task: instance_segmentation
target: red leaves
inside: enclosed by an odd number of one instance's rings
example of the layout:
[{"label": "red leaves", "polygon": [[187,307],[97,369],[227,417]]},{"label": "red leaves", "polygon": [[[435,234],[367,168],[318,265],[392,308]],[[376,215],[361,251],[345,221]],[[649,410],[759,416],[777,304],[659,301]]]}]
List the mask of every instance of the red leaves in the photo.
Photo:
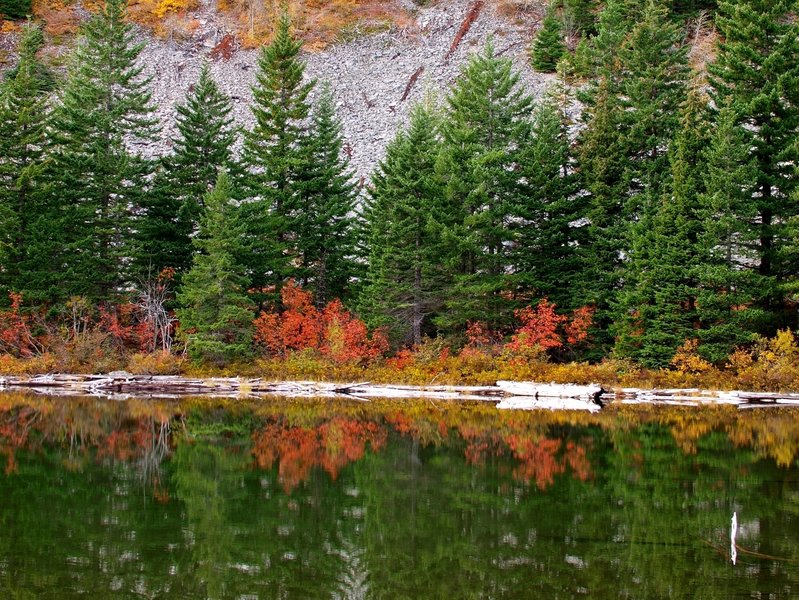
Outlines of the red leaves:
[{"label": "red leaves", "polygon": [[0,311],[0,352],[20,357],[31,357],[39,350],[38,345],[30,329],[29,318],[21,314],[22,294],[15,292],[8,292],[11,303],[10,309],[6,311]]},{"label": "red leaves", "polygon": [[331,301],[321,312],[313,304],[311,294],[301,288],[291,279],[281,290],[282,312],[263,312],[254,322],[255,331],[254,338],[270,352],[277,355],[284,355],[289,352],[313,349],[339,363],[374,359],[388,350],[388,342],[382,332],[376,331],[370,337],[367,326],[347,310],[339,300]]},{"label": "red leaves", "polygon": [[522,324],[513,335],[511,341],[506,345],[510,350],[519,351],[537,347],[545,351],[564,347],[564,338],[568,344],[575,344],[585,341],[588,335],[588,331],[591,325],[594,311],[593,307],[582,307],[575,310],[572,315],[570,320],[568,316],[555,313],[556,305],[545,298],[540,301],[536,307],[529,306],[515,311]]},{"label": "red leaves", "polygon": [[253,454],[258,468],[269,469],[277,460],[279,480],[288,494],[301,483],[308,480],[313,468],[321,466],[334,480],[343,467],[364,457],[367,443],[373,451],[377,451],[384,446],[387,436],[386,431],[374,422],[337,417],[312,428],[290,427],[278,422],[272,422],[254,436]]}]

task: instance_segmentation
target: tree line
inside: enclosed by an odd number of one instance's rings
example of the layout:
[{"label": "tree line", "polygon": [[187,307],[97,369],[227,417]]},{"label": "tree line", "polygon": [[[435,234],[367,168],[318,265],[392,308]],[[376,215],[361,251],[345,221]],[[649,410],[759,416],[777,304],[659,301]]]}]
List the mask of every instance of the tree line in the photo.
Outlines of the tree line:
[{"label": "tree line", "polygon": [[[244,132],[240,156],[231,150],[241,136],[230,118],[230,100],[219,90],[206,65],[179,108],[172,152],[160,160],[145,159],[135,148],[159,135],[139,57],[142,47],[125,21],[125,0],[109,0],[86,24],[60,83],[36,56],[44,41],[36,25],[24,28],[17,67],[2,81],[0,116],[0,286],[64,319],[78,297],[93,306],[117,302],[159,278],[169,278],[178,292],[173,304],[187,342],[232,356],[247,354],[257,313],[274,311],[288,281],[310,292],[319,308],[339,298],[373,327],[383,327],[395,345],[418,344],[426,337],[461,336],[476,324],[498,336],[511,332],[526,307],[541,302],[565,312],[591,307],[593,322],[583,357],[596,360],[611,352],[649,366],[665,366],[686,339],[695,339],[701,356],[720,363],[734,348],[796,324],[797,156],[799,145],[799,27],[791,0],[720,2],[713,15],[719,41],[705,80],[689,66],[684,12],[709,4],[702,2],[554,2],[530,54],[535,68],[559,73],[546,98],[534,100],[523,87],[510,59],[497,54],[490,41],[471,58],[441,103],[432,99],[413,107],[409,123],[396,135],[363,192],[353,184],[330,89],[308,80],[287,16],[281,18],[273,41],[261,50],[253,93],[254,127]],[[564,23],[581,38],[572,51],[563,44]],[[578,122],[571,121],[576,99],[583,108]]]}]

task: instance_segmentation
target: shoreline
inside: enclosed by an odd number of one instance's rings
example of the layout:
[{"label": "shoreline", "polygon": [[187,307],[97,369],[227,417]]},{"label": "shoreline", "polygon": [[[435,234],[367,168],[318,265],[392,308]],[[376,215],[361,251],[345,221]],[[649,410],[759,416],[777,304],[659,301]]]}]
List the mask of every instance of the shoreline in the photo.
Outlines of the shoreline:
[{"label": "shoreline", "polygon": [[734,405],[740,408],[773,407],[799,407],[799,394],[736,390],[728,391],[693,388],[647,389],[596,385],[561,384],[526,381],[499,381],[494,385],[471,386],[465,385],[412,385],[373,383],[368,381],[344,383],[323,381],[268,380],[248,377],[219,377],[195,378],[176,375],[138,375],[120,371],[104,374],[43,374],[28,376],[0,376],[0,391],[29,391],[41,394],[65,396],[94,396],[121,399],[138,397],[161,398],[179,398],[193,396],[204,396],[226,398],[249,398],[281,396],[339,398],[366,401],[373,399],[423,399],[497,402],[498,408],[517,409],[582,409],[597,410],[612,404],[682,405],[687,406]]}]

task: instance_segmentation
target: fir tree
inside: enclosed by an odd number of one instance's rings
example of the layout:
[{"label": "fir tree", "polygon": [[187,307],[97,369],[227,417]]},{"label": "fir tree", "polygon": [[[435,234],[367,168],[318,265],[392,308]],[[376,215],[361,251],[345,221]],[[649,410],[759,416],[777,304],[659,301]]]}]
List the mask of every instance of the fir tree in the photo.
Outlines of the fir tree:
[{"label": "fir tree", "polygon": [[539,72],[554,72],[558,62],[566,52],[560,21],[555,11],[551,9],[547,12],[541,27],[537,34],[532,50],[532,65]]},{"label": "fir tree", "polygon": [[32,4],[31,0],[0,0],[0,17],[4,17],[10,19],[22,19],[31,14],[32,12]]},{"label": "fir tree", "polygon": [[529,132],[531,100],[518,84],[519,76],[513,70],[510,59],[495,56],[493,46],[489,42],[484,51],[473,56],[449,96],[442,129],[444,145],[439,168],[445,180],[448,201],[453,208],[456,225],[448,229],[451,240],[457,240],[458,250],[450,267],[457,273],[446,312],[438,319],[440,326],[462,328],[469,321],[486,321],[492,328],[508,324],[513,317],[514,301],[509,297],[510,229],[511,208],[520,192],[517,169],[521,147]]},{"label": "fir tree", "polygon": [[757,260],[757,245],[760,229],[757,207],[751,200],[753,189],[757,184],[755,160],[750,156],[749,137],[737,124],[738,116],[729,99],[719,110],[710,142],[703,157],[706,170],[699,214],[702,221],[702,234],[697,243],[703,259],[697,271],[700,288],[697,301],[697,311],[702,327],[697,333],[702,343],[700,350],[707,358],[715,362],[724,360],[735,347],[752,341],[754,332],[765,331],[769,320],[767,313],[757,308],[754,302],[757,298],[768,296],[771,280],[759,274],[752,266]]},{"label": "fir tree", "polygon": [[175,268],[178,275],[190,269],[192,257],[191,237],[196,234],[204,207],[204,197],[214,187],[219,170],[235,168],[231,152],[236,139],[229,98],[220,91],[211,74],[209,67],[205,63],[196,84],[191,87],[184,103],[178,106],[176,125],[179,133],[173,140],[173,153],[164,159],[164,164],[156,178],[153,191],[144,198],[143,213],[137,225],[137,260],[139,273],[159,272],[166,267]]},{"label": "fir tree", "polygon": [[436,173],[436,164],[441,142],[438,130],[438,119],[429,108],[417,104],[413,110],[407,131],[400,131],[389,145],[385,157],[377,167],[365,213],[368,230],[370,251],[368,261],[367,284],[360,299],[361,309],[372,325],[388,326],[395,342],[420,344],[424,334],[433,334],[432,319],[443,306],[448,282],[448,271],[444,258],[447,253],[446,241],[440,234],[442,225],[449,222],[451,215],[445,202],[442,185]]},{"label": "fir tree", "polygon": [[182,287],[176,298],[180,306],[176,313],[181,325],[181,337],[186,344],[190,355],[194,360],[219,364],[250,355],[254,307],[246,293],[248,282],[242,266],[236,262],[243,228],[238,221],[237,212],[230,204],[232,190],[229,177],[224,171],[220,171],[215,188],[207,194],[199,234],[194,243],[197,249],[191,270],[184,276]]},{"label": "fir tree", "polygon": [[293,210],[288,214],[293,244],[296,248],[296,265],[295,278],[314,294],[315,301],[321,306],[336,298],[343,298],[347,295],[350,281],[356,270],[354,228],[355,191],[345,158],[342,154],[343,142],[340,123],[335,114],[332,92],[325,86],[314,110],[309,135],[302,139],[301,154],[304,160],[297,182],[297,198],[292,202]]},{"label": "fir tree", "polygon": [[577,238],[580,232],[572,224],[583,216],[584,206],[579,196],[571,153],[566,120],[553,99],[549,99],[536,109],[533,116],[530,140],[523,145],[520,174],[523,181],[523,188],[514,208],[513,266],[518,286],[529,295],[539,298],[547,297],[563,309],[576,308],[574,304],[580,300],[573,287],[563,282],[576,283],[583,262],[579,260]]},{"label": "fir tree", "polygon": [[252,199],[241,207],[248,243],[246,263],[254,288],[279,285],[282,280],[293,274],[289,264],[289,257],[296,256],[296,249],[289,246],[288,232],[292,230],[291,216],[299,199],[298,187],[304,162],[302,140],[307,135],[306,123],[310,110],[308,96],[315,83],[303,81],[304,65],[298,56],[302,43],[292,37],[289,17],[285,12],[281,17],[272,43],[264,47],[258,58],[258,71],[253,92],[254,103],[252,107],[255,123],[253,130],[245,134],[244,161],[251,168],[250,189]]},{"label": "fir tree", "polygon": [[568,31],[572,31],[582,36],[586,36],[594,31],[596,18],[595,15],[596,4],[595,0],[563,0],[563,19]]},{"label": "fir tree", "polygon": [[30,246],[42,242],[33,235],[34,225],[40,213],[44,185],[42,175],[46,137],[48,78],[41,75],[46,71],[36,55],[44,42],[42,32],[38,26],[27,24],[23,29],[19,47],[20,59],[12,74],[0,84],[0,285],[4,299],[9,289],[22,291],[27,299],[34,300],[41,297],[41,290],[37,288],[33,268],[28,259]]},{"label": "fir tree", "polygon": [[790,316],[790,322],[795,322],[795,312],[782,313],[786,308],[778,294],[779,286],[796,268],[785,253],[789,240],[788,222],[799,213],[799,208],[792,197],[797,185],[795,166],[799,160],[799,147],[795,142],[799,134],[799,25],[791,14],[796,4],[790,0],[742,0],[720,2],[716,22],[720,35],[717,60],[710,68],[715,104],[722,107],[728,100],[736,115],[736,123],[747,140],[753,161],[755,186],[751,190],[750,202],[756,207],[759,230],[756,243],[758,271],[761,276],[772,281],[770,292],[760,299],[761,307],[773,313],[773,329],[777,328]]},{"label": "fir tree", "polygon": [[707,140],[706,97],[693,92],[683,107],[680,125],[670,157],[671,180],[668,193],[662,196],[647,227],[636,228],[631,242],[630,258],[625,277],[626,285],[618,300],[615,350],[619,356],[634,358],[638,363],[651,367],[666,367],[678,348],[685,340],[695,336],[698,326],[697,295],[699,291],[698,273],[703,265],[703,256],[698,243],[703,234],[700,197],[704,188],[702,165]]},{"label": "fir tree", "polygon": [[140,204],[152,166],[150,162],[129,152],[128,144],[132,141],[152,138],[155,127],[147,84],[136,61],[143,45],[135,43],[132,26],[125,22],[125,0],[108,0],[101,11],[87,21],[71,61],[64,90],[54,112],[52,127],[52,159],[49,171],[53,187],[53,195],[50,228],[61,236],[62,246],[59,255],[39,257],[43,264],[51,264],[62,296],[83,295],[95,300],[107,300],[126,286],[128,258],[132,255],[131,210]]}]

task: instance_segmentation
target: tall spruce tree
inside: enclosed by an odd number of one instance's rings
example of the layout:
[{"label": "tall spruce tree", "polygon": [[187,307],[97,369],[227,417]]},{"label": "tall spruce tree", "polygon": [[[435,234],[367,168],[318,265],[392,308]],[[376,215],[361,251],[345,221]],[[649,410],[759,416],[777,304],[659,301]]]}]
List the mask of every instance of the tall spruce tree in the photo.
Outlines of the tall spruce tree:
[{"label": "tall spruce tree", "polygon": [[573,224],[584,215],[584,204],[578,191],[565,114],[551,97],[536,108],[533,115],[530,139],[522,147],[520,170],[522,189],[513,208],[513,268],[518,287],[526,294],[541,298],[546,297],[562,308],[575,308],[580,299],[572,286],[578,280],[582,264],[578,252],[578,239],[582,231]]},{"label": "tall spruce tree", "polygon": [[44,41],[40,27],[29,23],[23,28],[19,46],[19,62],[11,75],[0,83],[0,292],[0,302],[4,301],[8,290],[22,291],[29,300],[41,299],[42,291],[31,276],[34,271],[28,259],[30,246],[41,242],[33,235],[34,225],[41,211],[44,184],[42,175],[48,113],[47,94],[50,84],[49,77],[42,75],[47,71],[36,56]]},{"label": "tall spruce tree", "polygon": [[314,108],[309,134],[301,140],[301,155],[303,159],[297,183],[297,196],[292,202],[292,209],[288,214],[291,229],[292,245],[296,247],[295,278],[314,293],[315,301],[321,305],[337,298],[348,296],[350,280],[358,269],[355,260],[356,248],[354,220],[355,188],[349,172],[346,157],[342,154],[343,142],[340,122],[336,117],[332,93],[326,85]]},{"label": "tall spruce tree", "polygon": [[704,255],[698,242],[704,234],[701,199],[704,189],[703,159],[708,139],[707,98],[693,91],[682,108],[679,128],[670,155],[670,182],[667,192],[660,198],[647,228],[636,228],[631,242],[630,261],[625,275],[626,284],[617,301],[617,318],[613,328],[616,335],[615,351],[620,356],[632,358],[649,367],[666,367],[684,340],[695,337],[699,324],[697,297],[699,290],[699,273],[704,264]]},{"label": "tall spruce tree", "polygon": [[219,171],[224,169],[236,171],[231,150],[236,140],[236,134],[230,114],[232,109],[229,98],[221,91],[211,75],[209,65],[204,64],[197,82],[190,88],[184,103],[178,106],[176,124],[179,134],[172,139],[173,153],[165,158],[155,180],[152,191],[144,197],[142,214],[136,223],[137,241],[136,261],[139,274],[156,273],[167,267],[175,268],[178,276],[190,269],[193,251],[191,237],[197,233],[200,218],[204,210],[204,196],[214,187]]},{"label": "tall spruce tree", "polygon": [[436,333],[432,321],[444,305],[449,278],[445,257],[448,251],[446,238],[441,235],[442,226],[450,222],[452,213],[445,201],[444,191],[436,171],[436,165],[441,145],[438,117],[427,107],[418,104],[412,111],[410,123],[406,131],[400,131],[388,147],[385,157],[378,166],[364,213],[367,226],[369,246],[367,282],[360,299],[361,311],[372,325],[388,326],[395,343],[421,343],[424,335]]},{"label": "tall spruce tree", "polygon": [[555,72],[558,61],[566,54],[566,48],[563,37],[561,22],[555,10],[550,7],[537,34],[531,51],[532,64],[536,71],[543,72]]},{"label": "tall spruce tree", "polygon": [[132,26],[125,22],[126,8],[125,0],[107,0],[104,6],[86,22],[69,66],[66,84],[54,111],[52,122],[52,158],[48,172],[53,186],[50,217],[50,234],[60,236],[61,246],[59,254],[37,257],[43,264],[55,267],[50,274],[62,298],[77,295],[104,301],[123,290],[128,281],[128,259],[132,254],[131,211],[139,205],[152,169],[151,162],[129,151],[131,141],[151,139],[156,129],[147,84],[137,60],[143,44],[135,42]]},{"label": "tall spruce tree", "polygon": [[706,170],[699,214],[702,220],[702,234],[697,243],[702,256],[697,275],[700,286],[697,301],[697,313],[702,326],[697,333],[702,343],[699,349],[705,357],[715,362],[723,360],[735,347],[752,341],[754,333],[767,331],[770,319],[768,313],[756,305],[757,298],[768,296],[771,279],[760,274],[753,266],[757,264],[760,227],[757,205],[752,202],[752,193],[757,184],[755,159],[750,155],[750,136],[738,126],[738,115],[729,98],[718,112],[712,136],[703,157]]},{"label": "tall spruce tree", "polygon": [[759,230],[757,244],[757,272],[772,283],[759,302],[762,308],[772,313],[772,331],[785,324],[795,324],[795,312],[783,303],[779,287],[796,269],[786,252],[789,242],[788,222],[799,213],[793,194],[798,187],[795,166],[799,160],[799,145],[795,142],[799,134],[799,25],[795,18],[796,3],[791,0],[726,0],[720,2],[716,22],[720,35],[716,62],[709,67],[716,106],[723,106],[728,100],[737,117],[736,123],[748,142],[755,172],[750,202],[756,207]]},{"label": "tall spruce tree", "polygon": [[254,305],[247,295],[248,281],[243,268],[235,259],[240,253],[240,240],[244,229],[238,220],[238,212],[231,204],[232,188],[227,172],[221,170],[215,188],[205,196],[205,212],[201,217],[200,234],[193,240],[197,249],[191,270],[184,276],[182,287],[177,296],[180,307],[176,313],[180,323],[180,336],[187,346],[188,352],[194,360],[219,364],[250,355]]},{"label": "tall spruce tree", "polygon": [[272,43],[263,48],[259,56],[252,110],[255,120],[254,128],[245,134],[244,162],[251,169],[250,186],[251,200],[241,205],[248,246],[245,255],[245,262],[253,286],[260,289],[279,285],[285,278],[294,274],[289,261],[296,256],[296,247],[292,247],[289,239],[293,226],[291,217],[299,201],[301,172],[306,162],[303,140],[307,135],[307,121],[310,110],[308,96],[315,83],[303,81],[305,66],[298,56],[302,44],[292,36],[290,20],[287,14],[282,14]]},{"label": "tall spruce tree", "polygon": [[463,328],[468,321],[483,321],[496,329],[512,321],[514,306],[509,274],[512,207],[521,191],[517,169],[523,143],[528,137],[532,101],[519,84],[519,76],[513,69],[511,59],[495,56],[493,45],[490,41],[483,51],[472,56],[449,96],[442,129],[444,143],[439,169],[445,181],[449,204],[457,209],[456,226],[449,228],[451,239],[458,241],[458,249],[451,267],[457,273],[446,311],[437,321],[445,328]]}]

